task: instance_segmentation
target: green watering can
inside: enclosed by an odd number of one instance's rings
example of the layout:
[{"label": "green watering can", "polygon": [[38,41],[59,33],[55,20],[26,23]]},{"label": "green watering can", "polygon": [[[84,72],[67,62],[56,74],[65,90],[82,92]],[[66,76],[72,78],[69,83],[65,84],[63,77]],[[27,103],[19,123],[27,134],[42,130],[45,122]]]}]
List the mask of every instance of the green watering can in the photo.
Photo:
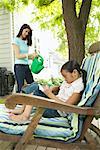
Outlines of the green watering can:
[{"label": "green watering can", "polygon": [[33,61],[32,62],[31,67],[31,71],[36,74],[38,74],[44,67],[43,62],[44,64],[44,60],[42,56],[38,55],[38,57],[35,57]]}]

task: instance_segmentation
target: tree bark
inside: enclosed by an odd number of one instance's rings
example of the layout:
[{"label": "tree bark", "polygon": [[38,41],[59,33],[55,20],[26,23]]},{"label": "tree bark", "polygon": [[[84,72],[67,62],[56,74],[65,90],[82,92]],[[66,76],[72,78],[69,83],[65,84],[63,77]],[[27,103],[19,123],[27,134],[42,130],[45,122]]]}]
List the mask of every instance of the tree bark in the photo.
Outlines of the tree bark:
[{"label": "tree bark", "polygon": [[76,60],[80,63],[80,65],[85,55],[85,37],[86,27],[90,11],[91,5],[92,0],[83,0],[81,6],[80,11],[78,16],[77,17],[76,10],[76,0],[62,0],[63,16],[65,24],[65,28],[67,33],[68,44],[69,52],[69,60],[75,59]]}]

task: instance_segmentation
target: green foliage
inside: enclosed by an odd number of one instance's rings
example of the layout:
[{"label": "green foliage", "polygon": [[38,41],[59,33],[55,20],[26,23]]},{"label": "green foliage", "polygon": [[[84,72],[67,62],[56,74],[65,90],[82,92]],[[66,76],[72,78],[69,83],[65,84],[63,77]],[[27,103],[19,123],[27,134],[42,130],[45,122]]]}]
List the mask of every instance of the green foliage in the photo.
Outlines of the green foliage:
[{"label": "green foliage", "polygon": [[42,6],[49,6],[47,5],[51,4],[51,2],[55,1],[53,0],[34,0],[34,3],[36,6],[38,8]]},{"label": "green foliage", "polygon": [[[34,15],[34,21],[39,23],[41,28],[46,30],[47,29],[52,30],[50,31],[54,32],[55,37],[58,37],[59,44],[59,48],[56,50],[62,53],[64,55],[66,55],[67,48],[66,50],[67,44],[67,39],[65,30],[62,15],[62,11],[61,4],[60,0],[55,0],[50,4],[44,7],[45,0],[43,0],[43,5],[41,4],[40,3],[41,0],[40,1],[38,0],[37,5],[38,3],[38,9],[36,13],[34,13],[38,15],[35,17]],[[90,13],[88,22],[87,27],[85,38],[85,43],[86,51],[92,43],[99,40],[100,38],[100,5],[100,1],[96,0],[93,0],[92,3],[91,11]],[[77,0],[76,3],[76,12],[78,18],[78,16],[80,11],[81,3],[82,5],[82,0]]]},{"label": "green foliage", "polygon": [[[59,46],[56,50],[59,51],[62,55],[66,55],[67,53],[67,38],[64,25],[62,14],[62,8],[61,1],[59,0],[53,0],[52,3],[48,3],[48,0],[35,0],[35,5],[37,10],[33,12],[34,16],[33,17],[33,22],[38,22],[40,26],[41,29],[47,30],[47,29],[51,30],[54,34],[54,36],[58,38]],[[99,34],[100,36],[100,13],[99,9],[100,5],[100,1],[96,0],[93,0],[90,14],[87,26],[86,34],[85,37],[86,37],[85,42],[86,50],[88,49],[91,44],[99,39],[100,38]],[[82,0],[77,0],[76,3],[76,12],[78,18],[78,16],[80,11],[81,3],[82,5]]]},{"label": "green foliage", "polygon": [[48,0],[47,1],[45,0],[35,0],[34,5],[35,3],[36,9],[34,9],[33,13],[33,17],[31,18],[33,18],[32,22],[34,23],[37,22],[42,30],[51,30],[53,32],[54,36],[55,37],[56,37],[59,43],[59,47],[55,50],[59,52],[64,56],[67,55],[67,37],[66,35],[64,23],[62,13],[62,4],[60,0],[52,0],[48,2]]},{"label": "green foliage", "polygon": [[77,0],[76,3],[76,12],[77,18],[79,16],[80,8],[81,8],[82,0]]},{"label": "green foliage", "polygon": [[[36,2],[36,4],[34,1],[34,3],[36,7],[35,11],[34,9],[33,12],[33,22],[39,22],[41,28],[51,29],[51,28],[55,26],[55,22],[57,27],[58,26],[62,24],[62,13],[61,2],[58,0],[53,1],[53,2],[48,5],[44,6],[46,5],[41,6],[41,3],[38,3],[42,0],[35,0]],[[46,0],[43,0],[44,1]]]},{"label": "green foliage", "polygon": [[100,8],[100,1],[94,0],[93,0],[92,4],[89,18],[87,26],[86,35],[85,34],[86,38],[86,46],[85,44],[86,49],[88,49],[90,45],[96,41],[100,40],[100,10],[99,12]]},{"label": "green foliage", "polygon": [[[54,34],[54,36],[58,38],[59,46],[60,47],[56,49],[64,55],[66,55],[67,47],[67,37],[66,35],[64,23],[62,13],[62,1],[60,0],[0,0],[0,7],[4,7],[6,9],[10,11],[14,11],[16,9],[22,8],[27,5],[31,2],[35,5],[35,9],[33,11],[33,20],[32,18],[33,23],[36,22],[39,24],[41,29],[47,30],[51,30]],[[100,4],[100,0],[92,0],[92,5],[90,13],[88,22],[87,27],[85,38],[85,43],[86,49],[94,42],[99,40],[100,38]],[[76,0],[76,12],[78,18],[78,16],[80,11],[81,3],[82,5],[82,0]]]},{"label": "green foliage", "polygon": [[6,0],[1,0],[0,3],[0,7],[3,7],[8,10],[13,11],[16,5],[17,6],[16,2],[15,4],[15,0],[8,0],[10,1]]},{"label": "green foliage", "polygon": [[0,3],[0,7],[2,7],[12,12],[15,10],[17,10],[21,8],[22,10],[22,7],[26,6],[32,1],[30,0],[1,0]]},{"label": "green foliage", "polygon": [[[86,31],[85,38],[85,42],[86,54],[89,52],[87,51],[91,44],[100,39],[100,10],[99,12],[100,8],[100,1],[96,0],[92,0],[91,11],[90,10],[89,18]],[[77,16],[78,16],[80,9],[82,1],[83,0],[77,0],[76,4],[76,8]]]},{"label": "green foliage", "polygon": [[54,86],[58,86],[61,85],[61,84],[63,80],[60,78],[52,78],[47,80],[43,79],[39,79],[37,82],[42,85]]},{"label": "green foliage", "polygon": [[61,85],[61,84],[63,80],[60,78],[51,78],[51,83],[54,85],[59,85],[57,86]]},{"label": "green foliage", "polygon": [[0,99],[0,104],[4,104],[5,103],[5,99],[1,98],[3,99]]}]

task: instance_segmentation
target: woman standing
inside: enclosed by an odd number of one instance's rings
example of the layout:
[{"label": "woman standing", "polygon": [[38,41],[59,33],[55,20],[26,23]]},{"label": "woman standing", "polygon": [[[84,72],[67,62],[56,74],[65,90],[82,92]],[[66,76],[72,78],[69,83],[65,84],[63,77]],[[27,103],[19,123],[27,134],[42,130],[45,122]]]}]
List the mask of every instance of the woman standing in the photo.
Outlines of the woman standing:
[{"label": "woman standing", "polygon": [[33,45],[32,44],[32,30],[28,24],[23,24],[19,31],[18,35],[14,38],[13,44],[13,48],[15,57],[15,62],[14,69],[15,75],[17,82],[17,90],[16,92],[20,93],[23,85],[24,85],[24,80],[26,80],[27,84],[31,84],[34,80],[28,64],[28,59],[32,59],[32,60],[39,55],[35,52],[31,54],[28,54],[29,49],[29,46]]}]

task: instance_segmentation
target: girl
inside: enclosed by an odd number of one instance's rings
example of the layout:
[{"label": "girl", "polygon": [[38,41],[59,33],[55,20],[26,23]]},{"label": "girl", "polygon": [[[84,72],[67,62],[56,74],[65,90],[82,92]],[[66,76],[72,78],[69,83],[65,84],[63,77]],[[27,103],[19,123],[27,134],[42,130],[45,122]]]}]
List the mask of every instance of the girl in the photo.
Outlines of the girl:
[{"label": "girl", "polygon": [[31,84],[34,81],[33,78],[32,74],[29,68],[28,61],[28,59],[32,59],[33,60],[36,56],[37,58],[37,53],[29,54],[28,55],[29,46],[33,45],[32,44],[32,30],[29,25],[25,24],[23,24],[19,31],[18,35],[15,38],[12,45],[13,45],[13,47],[15,58],[15,63],[14,68],[15,76],[17,81],[17,85],[18,87],[17,92],[21,92],[22,87],[24,84],[24,79],[26,80],[27,84]]},{"label": "girl", "polygon": [[[47,86],[43,87],[44,92],[43,93],[40,89],[39,91],[39,86],[36,86],[36,83],[33,83],[24,89],[22,90],[26,93],[31,93],[33,89],[34,91],[34,95],[45,97],[47,97],[53,99],[57,101],[62,101],[68,104],[75,105],[78,103],[81,97],[81,92],[83,91],[84,87],[86,72],[81,70],[79,65],[76,61],[72,60],[65,63],[61,68],[61,73],[65,80],[63,82],[60,87],[49,87]],[[32,111],[32,106],[28,105],[27,105],[23,111],[22,109],[19,113],[22,113],[18,115],[16,115],[16,111],[12,110],[13,115],[12,113],[10,116],[10,118],[15,121],[27,121],[25,120],[29,119],[31,111]],[[67,115],[63,112],[60,112],[59,110],[46,109],[43,115],[45,117],[57,117],[64,116]],[[52,93],[56,91],[58,91],[58,94],[56,95],[53,94],[55,93]],[[36,91],[35,89],[34,87],[36,87]],[[18,112],[18,110],[17,109],[17,114]]]}]

